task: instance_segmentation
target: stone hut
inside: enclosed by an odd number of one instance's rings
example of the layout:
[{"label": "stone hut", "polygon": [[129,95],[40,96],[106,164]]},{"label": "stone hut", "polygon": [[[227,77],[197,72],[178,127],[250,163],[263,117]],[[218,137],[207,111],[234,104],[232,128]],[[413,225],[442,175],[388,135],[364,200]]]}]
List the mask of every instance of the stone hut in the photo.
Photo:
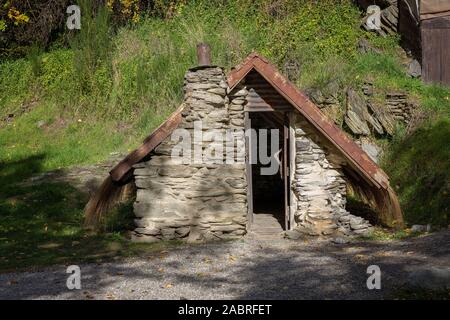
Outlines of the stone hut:
[{"label": "stone hut", "polygon": [[[188,70],[184,79],[184,103],[134,151],[118,164],[109,174],[114,183],[123,184],[133,179],[137,188],[134,210],[136,218],[133,239],[137,241],[158,241],[162,239],[185,239],[191,241],[222,239],[241,237],[250,231],[258,232],[258,228],[283,231],[295,239],[303,235],[316,236],[348,236],[365,234],[372,229],[367,220],[349,213],[346,209],[346,198],[349,185],[363,195],[379,214],[379,222],[390,226],[402,224],[402,214],[395,194],[390,187],[388,177],[367,155],[364,151],[319,110],[306,96],[283,76],[269,61],[254,52],[226,75],[222,68],[210,64],[207,47],[202,46],[199,54],[200,66]],[[275,165],[276,169],[269,174],[263,174]],[[179,148],[182,140],[185,147]],[[270,216],[273,220],[263,220]]]}]

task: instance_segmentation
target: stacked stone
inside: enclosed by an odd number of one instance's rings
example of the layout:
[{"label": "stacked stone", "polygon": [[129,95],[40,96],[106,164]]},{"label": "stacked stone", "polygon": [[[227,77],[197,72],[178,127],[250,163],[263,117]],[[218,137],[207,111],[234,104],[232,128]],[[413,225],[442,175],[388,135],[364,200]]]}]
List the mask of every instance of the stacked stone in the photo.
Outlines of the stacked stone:
[{"label": "stacked stone", "polygon": [[396,4],[394,4],[382,10],[380,18],[381,22],[381,29],[387,34],[393,34],[397,33],[398,27],[398,16],[399,12],[398,7]]},{"label": "stacked stone", "polygon": [[386,94],[385,98],[386,104],[380,104],[373,98],[374,92],[372,83],[365,83],[362,88],[363,96],[356,91],[350,88],[347,91],[347,95],[345,121],[352,133],[359,136],[368,136],[373,131],[379,134],[385,134],[394,135],[396,122],[402,122],[407,125],[413,120],[417,107],[412,103],[408,102],[408,98],[407,94],[400,92],[393,92]]},{"label": "stacked stone", "polygon": [[318,88],[311,89],[306,92],[308,96],[321,110],[328,118],[332,119],[336,124],[341,125],[342,123],[342,110],[340,100],[339,102],[340,88],[338,82],[332,81],[327,84],[325,88],[321,90],[317,89]]},{"label": "stacked stone", "polygon": [[350,88],[347,91],[347,95],[345,121],[352,132],[357,135],[362,135],[366,136],[371,134],[371,130],[380,134],[384,134],[383,126],[379,119],[379,112],[372,105],[368,103],[362,95],[358,92]]},{"label": "stacked stone", "polygon": [[[212,163],[203,161],[197,163],[191,158],[187,164],[180,163],[171,157],[172,148],[179,141],[171,141],[170,136],[156,148],[149,161],[134,165],[134,172],[137,191],[137,197],[134,206],[136,228],[132,240],[149,242],[162,240],[183,239],[190,241],[222,239],[239,237],[246,233],[247,189],[244,163],[227,164],[219,162]],[[237,113],[232,113],[228,102],[226,81],[222,68],[204,67],[190,70],[185,77],[185,106],[182,113],[182,121],[179,127],[187,130],[190,134],[192,146],[191,151],[196,147],[203,151],[218,146],[213,136],[203,138],[201,142],[194,141],[194,122],[201,120],[203,131],[213,129],[215,134],[225,135],[227,128],[239,128],[237,121],[233,125],[232,120],[240,118]],[[226,155],[226,147],[222,144],[223,151]]]},{"label": "stacked stone", "polygon": [[244,106],[248,92],[245,86],[240,83],[237,87],[232,90],[229,94],[230,101],[229,112],[231,127],[238,128],[242,128],[244,125]]},{"label": "stacked stone", "polygon": [[395,120],[400,121],[406,124],[409,124],[413,111],[414,107],[410,102],[409,104],[407,100],[407,96],[405,93],[397,92],[391,92],[386,95],[386,104],[388,107]]},{"label": "stacked stone", "polygon": [[246,102],[246,98],[248,94],[248,90],[246,88],[243,84],[239,84],[228,93],[229,101],[230,99],[229,105],[228,112],[230,119],[230,128],[233,129],[233,138],[235,142],[235,151],[234,156],[238,163],[245,163],[245,138],[243,128],[244,130],[244,106]]},{"label": "stacked stone", "polygon": [[399,12],[398,7],[396,2],[391,2],[393,3],[381,11],[380,16],[380,28],[375,30],[371,29],[368,23],[367,23],[370,16],[369,14],[363,19],[362,23],[362,27],[369,31],[375,31],[378,35],[384,36],[391,35],[397,33],[398,25]]},{"label": "stacked stone", "polygon": [[310,124],[301,115],[295,115],[295,139],[296,165],[294,179],[292,186],[297,202],[297,210],[294,216],[296,224],[295,230],[301,233],[309,235],[351,235],[368,233],[371,227],[367,220],[352,215],[345,210],[346,200],[346,183],[341,169],[339,156],[330,152],[331,148],[321,145],[319,136],[315,133]]}]

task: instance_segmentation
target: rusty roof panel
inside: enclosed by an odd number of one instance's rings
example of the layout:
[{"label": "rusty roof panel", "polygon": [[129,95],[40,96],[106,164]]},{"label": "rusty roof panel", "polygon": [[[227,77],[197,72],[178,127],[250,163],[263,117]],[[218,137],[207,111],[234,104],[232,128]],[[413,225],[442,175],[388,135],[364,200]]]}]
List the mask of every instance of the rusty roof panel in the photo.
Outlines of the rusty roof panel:
[{"label": "rusty roof panel", "polygon": [[294,85],[289,81],[271,64],[266,59],[261,57],[257,53],[252,53],[243,63],[231,71],[228,77],[229,88],[233,88],[253,70],[255,70],[263,77],[287,100],[315,127],[337,147],[355,168],[374,184],[385,189],[389,188],[389,181],[388,177],[378,165],[374,163],[362,149],[339,128],[323,114],[317,106],[304,94]]},{"label": "rusty roof panel", "polygon": [[177,128],[181,122],[182,118],[181,114],[183,109],[184,105],[181,105],[169,118],[156,129],[143,141],[142,145],[133,151],[129,154],[110,171],[110,175],[113,180],[114,181],[118,182],[122,180],[132,168],[133,165],[139,162],[146,156],[155,148]]}]

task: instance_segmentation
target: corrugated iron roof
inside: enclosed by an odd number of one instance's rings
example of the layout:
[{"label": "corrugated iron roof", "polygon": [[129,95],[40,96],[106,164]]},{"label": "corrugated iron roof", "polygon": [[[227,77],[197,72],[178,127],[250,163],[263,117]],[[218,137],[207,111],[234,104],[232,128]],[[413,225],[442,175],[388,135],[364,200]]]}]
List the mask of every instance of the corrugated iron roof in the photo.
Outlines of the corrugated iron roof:
[{"label": "corrugated iron roof", "polygon": [[169,116],[169,118],[156,129],[143,141],[142,145],[129,154],[110,171],[110,175],[113,181],[119,182],[127,177],[127,173],[131,170],[133,165],[139,162],[152,151],[178,127],[182,119],[182,115],[181,115],[184,105],[182,104],[176,111]]},{"label": "corrugated iron roof", "polygon": [[386,189],[390,186],[388,177],[380,167],[370,159],[370,157],[349,137],[329,119],[328,119],[312,101],[293,84],[279,72],[275,66],[271,64],[268,60],[256,53],[252,53],[239,65],[230,71],[228,78],[228,84],[231,90],[248,75],[253,70],[259,73],[267,81],[288,101],[317,129],[342,152],[343,156],[347,159],[355,170],[359,172],[367,179],[378,187]]}]

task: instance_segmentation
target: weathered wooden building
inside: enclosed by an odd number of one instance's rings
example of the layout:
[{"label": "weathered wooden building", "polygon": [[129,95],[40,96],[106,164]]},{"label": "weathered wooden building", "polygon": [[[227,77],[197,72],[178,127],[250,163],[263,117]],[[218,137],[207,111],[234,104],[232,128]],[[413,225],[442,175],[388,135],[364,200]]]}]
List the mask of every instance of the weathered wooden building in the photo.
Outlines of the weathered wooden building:
[{"label": "weathered wooden building", "polygon": [[[348,185],[356,186],[377,211],[381,222],[387,225],[401,225],[403,221],[397,198],[390,186],[388,177],[357,144],[321,112],[319,108],[281,74],[269,61],[254,52],[226,75],[222,68],[211,65],[204,46],[200,46],[199,66],[191,69],[185,75],[185,101],[166,121],[149,136],[139,148],[131,153],[109,173],[112,183],[123,184],[133,179],[138,190],[134,207],[136,227],[133,238],[138,241],[154,241],[179,238],[193,241],[239,237],[262,225],[256,223],[261,214],[272,215],[279,223],[280,229],[293,233],[319,236],[367,234],[372,228],[367,220],[349,213],[346,209],[346,198]],[[248,133],[252,129],[264,129],[279,133],[277,158],[280,167],[274,174],[264,175],[260,169],[266,165],[252,160],[262,147],[271,149],[270,142]],[[175,160],[173,154],[180,141],[177,130],[183,130],[185,138],[194,136],[200,130],[205,136],[199,140],[194,137],[188,145],[203,154],[214,149],[214,154],[230,158],[234,161],[192,161],[193,155],[189,152],[183,155],[183,161]],[[228,141],[215,140],[226,135],[231,136],[231,148]],[[206,136],[208,130],[214,130],[213,136]]]},{"label": "weathered wooden building", "polygon": [[420,28],[421,46],[422,68],[422,77],[425,82],[429,82],[450,85],[450,1],[446,0],[420,0]]},{"label": "weathered wooden building", "polygon": [[369,5],[378,5],[381,9],[381,29],[376,31],[382,35],[397,32],[401,35],[402,44],[419,62],[422,68],[421,73],[423,81],[430,83],[434,83],[450,85],[450,0],[355,0],[365,11]]}]

